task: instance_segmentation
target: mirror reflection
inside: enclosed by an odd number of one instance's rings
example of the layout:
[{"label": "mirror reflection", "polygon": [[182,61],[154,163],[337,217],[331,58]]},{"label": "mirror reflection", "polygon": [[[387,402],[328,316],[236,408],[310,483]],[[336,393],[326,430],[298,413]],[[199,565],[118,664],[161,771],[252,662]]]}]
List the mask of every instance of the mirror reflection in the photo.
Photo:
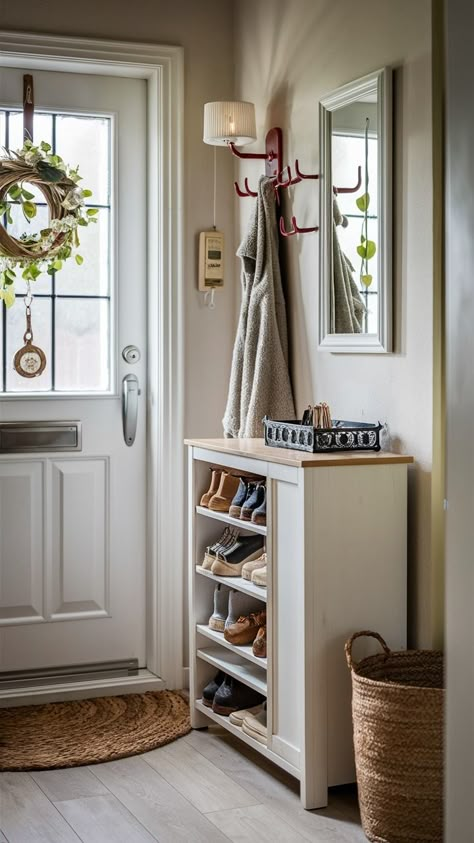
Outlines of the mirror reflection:
[{"label": "mirror reflection", "polygon": [[331,151],[334,188],[333,213],[333,269],[332,278],[333,294],[331,311],[332,319],[332,331],[336,333],[377,333],[377,291],[378,287],[377,254],[377,229],[378,225],[377,202],[377,113],[376,94],[369,94],[366,99],[335,110],[332,114]]},{"label": "mirror reflection", "polygon": [[391,351],[391,133],[390,70],[384,69],[333,91],[321,103],[321,149],[323,162],[323,178],[321,184],[321,347],[336,351]]}]

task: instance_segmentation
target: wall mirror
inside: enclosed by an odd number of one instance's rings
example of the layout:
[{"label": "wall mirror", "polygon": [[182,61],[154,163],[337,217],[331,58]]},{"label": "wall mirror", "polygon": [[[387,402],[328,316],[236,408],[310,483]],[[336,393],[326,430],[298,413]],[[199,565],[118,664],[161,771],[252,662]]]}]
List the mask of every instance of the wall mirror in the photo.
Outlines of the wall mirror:
[{"label": "wall mirror", "polygon": [[321,161],[320,196],[320,349],[334,352],[355,353],[392,352],[392,70],[386,67],[341,87],[320,101],[320,139]]}]

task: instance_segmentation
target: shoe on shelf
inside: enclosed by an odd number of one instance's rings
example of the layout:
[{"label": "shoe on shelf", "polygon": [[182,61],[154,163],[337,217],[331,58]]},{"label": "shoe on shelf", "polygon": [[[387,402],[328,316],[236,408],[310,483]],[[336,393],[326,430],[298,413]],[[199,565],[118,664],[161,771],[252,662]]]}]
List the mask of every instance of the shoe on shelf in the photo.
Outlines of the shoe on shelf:
[{"label": "shoe on shelf", "polygon": [[265,499],[265,490],[264,481],[254,484],[249,484],[249,493],[241,509],[240,519],[243,521],[251,521],[254,510],[261,507]]},{"label": "shoe on shelf", "polygon": [[232,712],[229,716],[229,722],[237,726],[242,727],[243,721],[247,715],[256,715],[260,713],[263,709],[263,704],[259,704],[248,709],[239,710]]},{"label": "shoe on shelf", "polygon": [[204,688],[202,692],[202,701],[204,705],[208,707],[212,707],[213,700],[216,693],[218,689],[222,684],[226,678],[226,674],[222,671],[219,671],[216,675]]},{"label": "shoe on shelf", "polygon": [[224,512],[228,512],[232,501],[238,489],[239,483],[239,477],[223,471],[221,475],[218,491],[209,499],[208,507],[211,511]]},{"label": "shoe on shelf", "polygon": [[212,573],[218,576],[240,576],[244,564],[257,558],[261,555],[264,545],[263,537],[258,535],[252,535],[248,536],[238,535],[233,545],[226,549],[217,552],[215,560],[212,565],[211,569]]},{"label": "shoe on shelf", "polygon": [[211,469],[211,482],[208,491],[204,493],[201,497],[200,502],[200,506],[204,507],[208,507],[210,499],[217,493],[219,487],[222,471],[219,469]]},{"label": "shoe on shelf", "polygon": [[265,551],[263,554],[256,559],[252,561],[248,562],[243,565],[241,575],[243,579],[250,581],[252,577],[253,572],[267,565],[267,555]]},{"label": "shoe on shelf", "polygon": [[225,627],[224,634],[225,640],[234,645],[239,646],[243,646],[252,644],[257,635],[260,628],[266,625],[266,610],[262,610],[251,614],[247,616],[240,616],[236,622]]},{"label": "shoe on shelf", "polygon": [[237,590],[231,589],[228,599],[228,610],[225,622],[224,629],[237,622],[240,617],[261,611],[263,607],[262,603],[253,597]]},{"label": "shoe on shelf", "polygon": [[238,489],[231,503],[229,510],[229,516],[239,519],[241,514],[241,509],[249,493],[249,486],[253,483],[248,477],[240,477]]},{"label": "shoe on shelf", "polygon": [[266,486],[264,485],[260,488],[263,488],[263,498],[260,504],[254,509],[252,513],[251,518],[252,523],[263,526],[267,525],[266,524]]},{"label": "shoe on shelf", "polygon": [[208,624],[209,628],[215,631],[222,632],[224,631],[226,620],[228,616],[229,598],[231,590],[226,586],[220,583],[215,586],[214,593],[214,609]]},{"label": "shoe on shelf", "polygon": [[267,715],[266,708],[265,708],[257,714],[248,714],[244,719],[242,725],[242,731],[262,744],[267,745]]},{"label": "shoe on shelf", "polygon": [[236,539],[239,535],[238,528],[227,526],[218,540],[213,545],[206,548],[203,561],[199,567],[210,570],[218,552],[228,549],[235,543]]},{"label": "shoe on shelf", "polygon": [[214,696],[212,708],[215,713],[225,716],[229,716],[234,711],[250,708],[264,702],[265,698],[260,694],[232,677],[226,676],[223,682],[217,690]]},{"label": "shoe on shelf", "polygon": [[252,652],[254,656],[261,658],[266,658],[267,656],[266,628],[266,625],[262,626],[258,629],[257,635],[253,642],[252,647]]},{"label": "shoe on shelf", "polygon": [[253,571],[251,575],[251,582],[257,586],[267,588],[267,565],[264,565]]}]

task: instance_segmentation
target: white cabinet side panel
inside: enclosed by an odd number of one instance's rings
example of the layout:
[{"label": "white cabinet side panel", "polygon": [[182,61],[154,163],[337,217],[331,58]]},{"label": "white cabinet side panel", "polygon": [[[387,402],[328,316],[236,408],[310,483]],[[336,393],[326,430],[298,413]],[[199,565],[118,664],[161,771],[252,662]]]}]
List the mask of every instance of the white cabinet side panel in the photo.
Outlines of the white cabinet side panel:
[{"label": "white cabinet side panel", "polygon": [[43,534],[44,509],[43,468],[42,461],[0,462],[0,624],[4,625],[13,623],[43,621],[43,571],[44,557]]},{"label": "white cabinet side panel", "polygon": [[[406,514],[406,465],[389,466],[361,466],[319,469],[313,473],[314,491],[313,518],[318,577],[317,587],[323,592],[324,618],[328,697],[328,784],[332,785],[354,780],[351,708],[351,677],[345,660],[344,643],[354,632],[368,629],[379,632],[393,650],[406,647],[406,555],[407,537]],[[358,659],[378,650],[378,644],[356,642],[355,655]]]},{"label": "white cabinet side panel", "polygon": [[304,546],[302,497],[299,485],[276,480],[272,485],[272,572],[273,610],[272,614],[273,628],[273,667],[273,696],[272,729],[281,741],[289,745],[289,752],[294,755],[296,750],[301,750],[303,738],[303,726],[302,722],[304,678],[303,655],[303,550]]},{"label": "white cabinet side panel", "polygon": [[109,518],[108,465],[105,458],[56,461],[52,463],[52,567],[50,588],[51,615],[107,615],[107,588],[109,576],[108,542],[107,538]]}]

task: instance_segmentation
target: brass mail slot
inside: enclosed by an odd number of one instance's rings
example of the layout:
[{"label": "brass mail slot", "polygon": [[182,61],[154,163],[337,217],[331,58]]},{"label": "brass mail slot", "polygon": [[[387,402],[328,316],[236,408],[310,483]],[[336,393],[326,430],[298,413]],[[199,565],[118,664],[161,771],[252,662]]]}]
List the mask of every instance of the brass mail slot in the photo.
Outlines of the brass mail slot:
[{"label": "brass mail slot", "polygon": [[0,453],[11,453],[57,451],[82,451],[82,426],[80,421],[63,421],[41,422],[0,422]]}]

